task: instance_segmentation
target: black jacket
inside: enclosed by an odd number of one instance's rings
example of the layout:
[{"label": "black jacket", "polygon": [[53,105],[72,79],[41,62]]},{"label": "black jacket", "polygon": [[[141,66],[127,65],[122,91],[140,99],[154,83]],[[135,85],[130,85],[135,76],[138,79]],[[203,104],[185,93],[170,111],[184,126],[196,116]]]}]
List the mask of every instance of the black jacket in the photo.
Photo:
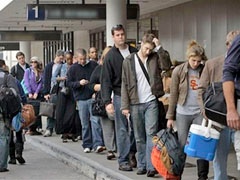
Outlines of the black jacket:
[{"label": "black jacket", "polygon": [[[117,95],[121,96],[121,84],[122,68],[122,64],[124,59],[119,50],[119,49],[114,46],[113,46],[106,55],[104,59],[101,76],[101,95],[104,103],[107,104],[111,102],[111,98],[112,90],[116,96]],[[137,52],[137,49],[133,47],[129,46],[129,49],[130,53]]]},{"label": "black jacket", "polygon": [[[11,73],[13,77],[17,77],[15,78],[17,79],[21,82],[24,76],[24,72],[25,72],[23,68],[19,65],[19,64],[18,62],[16,65],[11,68]],[[29,64],[26,63],[26,69],[30,67]]]},{"label": "black jacket", "polygon": [[89,81],[92,73],[98,64],[94,61],[90,61],[85,65],[83,66],[77,63],[73,64],[70,68],[67,73],[67,84],[73,89],[73,93],[75,101],[82,100],[86,100],[92,98],[92,94],[95,92],[90,88],[90,84],[86,85],[80,85],[80,81],[81,79],[85,79]]},{"label": "black jacket", "polygon": [[43,94],[45,95],[50,94],[51,86],[52,70],[54,63],[55,62],[51,62],[47,64],[44,70],[43,81]]}]

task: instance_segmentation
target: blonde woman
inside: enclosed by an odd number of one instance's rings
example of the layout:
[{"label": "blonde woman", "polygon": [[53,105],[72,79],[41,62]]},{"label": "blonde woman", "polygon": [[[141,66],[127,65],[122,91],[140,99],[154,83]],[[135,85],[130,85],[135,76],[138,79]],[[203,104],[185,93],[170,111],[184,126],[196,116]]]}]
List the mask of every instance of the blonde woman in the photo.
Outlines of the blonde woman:
[{"label": "blonde woman", "polygon": [[[101,116],[100,119],[103,132],[103,137],[107,151],[108,151],[107,158],[109,160],[110,160],[116,157],[115,156],[114,152],[116,151],[115,134],[115,127],[114,118],[113,118]],[[104,62],[104,58],[105,56],[111,48],[111,46],[107,46],[103,51],[101,57],[101,58],[99,61],[99,66],[96,67],[91,76],[90,80],[91,86],[94,90],[96,92],[100,92],[101,88],[100,81],[100,76],[102,68],[102,66]],[[111,116],[113,117],[113,115]]]},{"label": "blonde woman", "polygon": [[[180,144],[183,150],[188,136],[189,130],[191,124],[201,124],[203,118],[200,112],[200,108],[197,99],[198,93],[197,89],[199,84],[200,76],[203,69],[203,62],[207,60],[204,48],[199,45],[196,41],[191,41],[187,48],[186,55],[187,61],[182,64],[177,66],[173,71],[172,76],[172,80],[170,90],[170,99],[168,111],[166,117],[168,119],[167,126],[168,128],[172,127],[175,120],[178,132],[178,136]],[[202,160],[197,160],[198,170],[198,174],[199,180],[206,180],[207,178],[209,165],[208,161]],[[176,118],[174,120],[175,114],[176,111]]]}]

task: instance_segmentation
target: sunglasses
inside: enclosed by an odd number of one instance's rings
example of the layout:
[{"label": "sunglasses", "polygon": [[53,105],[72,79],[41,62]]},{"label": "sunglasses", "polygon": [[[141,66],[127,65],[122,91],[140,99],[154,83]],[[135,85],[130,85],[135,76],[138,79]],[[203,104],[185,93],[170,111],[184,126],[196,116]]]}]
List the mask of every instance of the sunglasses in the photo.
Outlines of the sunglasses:
[{"label": "sunglasses", "polygon": [[37,61],[32,61],[29,63],[37,63]]}]

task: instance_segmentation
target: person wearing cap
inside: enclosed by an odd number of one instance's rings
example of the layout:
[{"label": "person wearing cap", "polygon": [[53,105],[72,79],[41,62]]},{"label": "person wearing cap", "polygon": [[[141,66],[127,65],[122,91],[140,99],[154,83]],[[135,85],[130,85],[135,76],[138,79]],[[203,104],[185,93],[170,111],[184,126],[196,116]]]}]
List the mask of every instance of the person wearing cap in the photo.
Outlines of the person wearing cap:
[{"label": "person wearing cap", "polygon": [[[43,98],[42,92],[41,92],[43,84],[43,70],[42,63],[38,57],[36,56],[34,56],[30,59],[31,67],[26,70],[24,74],[24,84],[27,90],[28,94],[27,93],[28,99],[28,103],[32,104],[34,107],[36,116],[38,114],[39,110],[39,106],[40,102]],[[29,127],[29,132],[28,130],[27,134],[32,135],[40,135],[41,133],[37,131],[37,128],[41,128],[41,117],[39,116],[37,116],[37,119],[35,123]],[[38,104],[37,106],[35,105]]]}]

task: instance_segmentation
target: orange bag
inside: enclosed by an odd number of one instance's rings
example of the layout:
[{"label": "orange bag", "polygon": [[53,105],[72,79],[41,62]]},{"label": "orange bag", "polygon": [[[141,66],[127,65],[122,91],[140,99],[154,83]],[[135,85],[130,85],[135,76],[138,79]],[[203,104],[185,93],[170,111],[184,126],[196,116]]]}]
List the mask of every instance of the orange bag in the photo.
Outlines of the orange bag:
[{"label": "orange bag", "polygon": [[161,151],[156,148],[158,147],[154,146],[152,150],[151,156],[151,160],[153,165],[158,172],[162,177],[164,177],[165,180],[180,180],[180,177],[169,173],[167,169],[162,162],[161,157]]},{"label": "orange bag", "polygon": [[33,124],[35,122],[36,118],[34,108],[31,104],[25,104],[24,106],[23,104],[22,111],[22,117],[24,120],[22,127],[22,128],[26,128]]}]

